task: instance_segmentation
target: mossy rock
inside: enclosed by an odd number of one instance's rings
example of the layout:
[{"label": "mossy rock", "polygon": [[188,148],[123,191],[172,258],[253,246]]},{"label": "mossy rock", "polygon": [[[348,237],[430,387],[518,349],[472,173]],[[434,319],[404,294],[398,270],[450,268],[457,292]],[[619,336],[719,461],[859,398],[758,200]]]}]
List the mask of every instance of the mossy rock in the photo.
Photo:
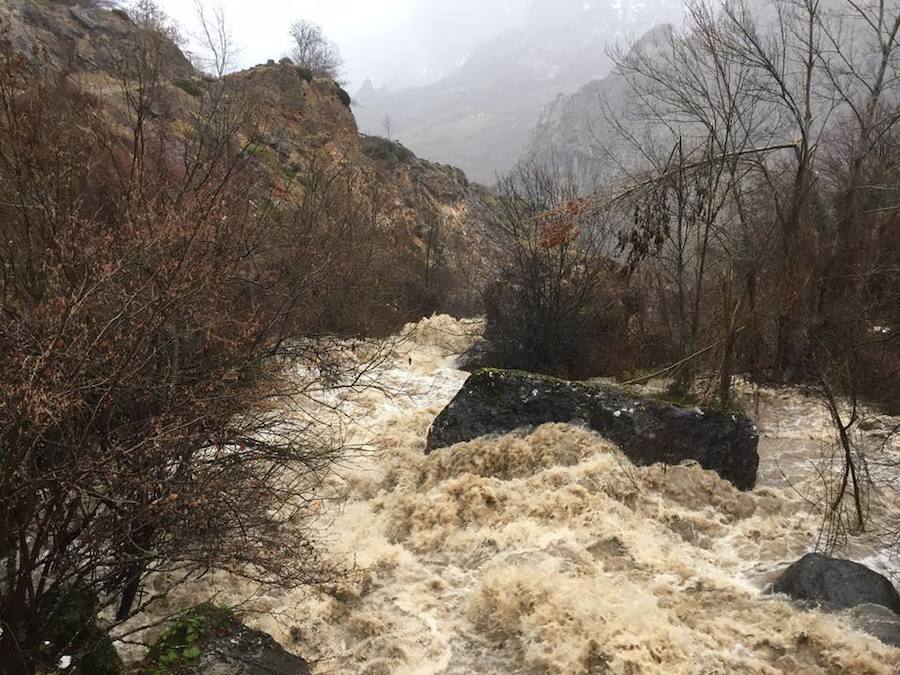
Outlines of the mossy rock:
[{"label": "mossy rock", "polygon": [[696,407],[701,405],[700,397],[692,391],[676,384],[672,384],[663,391],[653,394],[652,397],[656,400],[681,407]]},{"label": "mossy rock", "polygon": [[40,619],[45,640],[55,644],[64,644],[70,641],[87,626],[94,625],[99,605],[95,591],[87,587],[68,587],[47,595],[39,612]]},{"label": "mossy rock", "polygon": [[205,603],[184,613],[170,625],[151,648],[146,659],[136,672],[148,675],[197,675],[206,673],[220,675],[261,675],[273,673],[284,675],[309,675],[309,666],[302,658],[289,654],[267,634],[250,629],[239,621],[230,610]]},{"label": "mossy rock", "polygon": [[122,672],[123,665],[108,634],[96,623],[99,604],[96,593],[88,587],[76,586],[60,590],[56,593],[48,595],[40,612],[41,620],[40,630],[45,641],[42,651],[42,670],[54,672],[60,659],[65,656],[71,658],[71,664],[66,672],[72,675],[117,675]]},{"label": "mossy rock", "polygon": [[234,617],[226,610],[205,604],[184,613],[168,627],[150,649],[147,660],[152,666],[147,672],[160,675],[170,673],[191,672],[182,670],[197,661],[206,645],[212,639],[221,631],[227,631]]},{"label": "mossy rock", "polygon": [[261,142],[253,142],[244,147],[244,151],[247,156],[254,159],[271,172],[281,171],[281,163],[277,151]]},{"label": "mossy rock", "polygon": [[75,657],[73,670],[68,671],[74,675],[118,675],[123,672],[123,663],[117,652],[109,635],[97,626],[91,626],[82,633],[82,646],[79,654]]}]

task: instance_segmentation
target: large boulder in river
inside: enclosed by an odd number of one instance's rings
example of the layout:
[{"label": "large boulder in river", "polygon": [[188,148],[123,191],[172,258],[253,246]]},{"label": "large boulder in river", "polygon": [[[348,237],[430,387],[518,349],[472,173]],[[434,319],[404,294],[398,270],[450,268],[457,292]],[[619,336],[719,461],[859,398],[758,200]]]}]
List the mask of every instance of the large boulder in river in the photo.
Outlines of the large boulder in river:
[{"label": "large boulder in river", "polygon": [[520,428],[555,422],[584,424],[618,445],[632,462],[639,465],[658,463],[677,464],[687,460],[695,460],[704,468],[713,470],[743,491],[755,485],[759,458],[757,453],[758,435],[754,424],[743,416],[719,411],[690,409],[631,395],[613,387],[571,382],[518,371],[483,369],[472,374],[455,397],[433,422],[427,440],[426,453],[485,435],[504,433]]},{"label": "large boulder in river", "polygon": [[829,610],[842,610],[868,604],[880,605],[900,614],[900,595],[887,578],[863,565],[852,561],[828,557],[817,553],[809,553],[787,568],[772,586],[771,592],[784,594],[795,600]]}]

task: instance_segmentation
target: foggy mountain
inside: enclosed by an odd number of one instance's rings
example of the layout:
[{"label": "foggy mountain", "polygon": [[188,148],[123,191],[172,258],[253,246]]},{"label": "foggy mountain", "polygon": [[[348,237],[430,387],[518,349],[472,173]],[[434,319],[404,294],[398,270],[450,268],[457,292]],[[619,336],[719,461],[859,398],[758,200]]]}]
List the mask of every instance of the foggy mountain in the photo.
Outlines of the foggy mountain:
[{"label": "foggy mountain", "polygon": [[542,108],[560,94],[569,94],[590,80],[606,75],[610,65],[607,50],[610,45],[629,41],[660,21],[678,19],[681,3],[666,0],[638,3],[534,0],[525,12],[521,24],[478,46],[459,68],[430,85],[394,91],[386,87],[376,89],[371,82],[364,83],[354,97],[354,109],[361,131],[385,135],[385,119],[390,119],[390,134],[423,157],[462,168],[474,180],[488,182],[512,165],[521,153]]},{"label": "foggy mountain", "polygon": [[[640,121],[628,118],[629,101],[632,97],[629,83],[621,73],[613,70],[604,77],[589,81],[570,94],[559,96],[543,109],[522,154],[543,163],[554,163],[571,172],[582,192],[588,193],[595,187],[621,174],[621,168],[635,168],[640,161],[627,137],[613,128],[616,123],[628,124],[632,133],[642,137],[651,130],[640,131]],[[651,51],[665,44],[671,34],[671,24],[662,24],[653,28],[638,39],[631,48]],[[663,133],[665,129],[656,129],[656,133]]]},{"label": "foggy mountain", "polygon": [[[644,92],[654,90],[654,84],[634,73],[629,77],[613,67],[605,76],[587,81],[571,93],[559,95],[542,109],[521,155],[545,165],[554,164],[571,173],[583,194],[617,181],[627,180],[627,176],[648,168],[652,160],[643,154],[653,148],[653,154],[670,152],[677,135],[701,140],[706,132],[704,127],[674,114],[666,125],[662,123],[642,103],[635,89],[637,82]],[[790,117],[784,115],[776,103],[753,101],[758,110],[765,110],[752,133],[755,145],[762,147],[769,143],[791,143],[795,136]],[[665,58],[678,34],[670,23],[661,23],[650,29],[619,52],[625,62],[639,54],[654,58]],[[828,123],[851,114],[846,105],[839,105],[827,88],[811,97],[812,117],[810,128],[815,135],[821,133]],[[841,24],[845,57],[862,62],[878,49],[871,42],[864,24]],[[750,2],[746,4],[764,31],[776,34],[778,17],[774,6],[765,2]],[[840,88],[863,100],[865,87],[858,82],[843,82]],[[824,0],[819,6],[823,11],[840,12],[840,3],[836,0]],[[699,44],[696,35],[687,42]],[[703,77],[708,82],[712,76],[708,71]]]}]

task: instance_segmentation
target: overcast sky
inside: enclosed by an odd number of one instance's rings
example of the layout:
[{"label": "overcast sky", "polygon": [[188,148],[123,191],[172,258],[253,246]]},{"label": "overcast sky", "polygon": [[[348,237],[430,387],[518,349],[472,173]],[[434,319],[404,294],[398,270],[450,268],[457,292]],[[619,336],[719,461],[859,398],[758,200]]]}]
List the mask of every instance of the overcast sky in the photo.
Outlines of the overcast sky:
[{"label": "overcast sky", "polygon": [[[531,0],[207,0],[206,6],[222,6],[235,41],[241,49],[237,65],[244,67],[285,55],[290,47],[287,29],[293,21],[305,18],[320,24],[328,36],[337,43],[345,61],[345,76],[354,92],[368,76],[378,86],[387,85],[393,88],[426,83],[437,79],[462,61],[475,45],[520,22]],[[193,0],[157,0],[167,13],[177,21],[188,34],[195,30],[196,16]]]}]

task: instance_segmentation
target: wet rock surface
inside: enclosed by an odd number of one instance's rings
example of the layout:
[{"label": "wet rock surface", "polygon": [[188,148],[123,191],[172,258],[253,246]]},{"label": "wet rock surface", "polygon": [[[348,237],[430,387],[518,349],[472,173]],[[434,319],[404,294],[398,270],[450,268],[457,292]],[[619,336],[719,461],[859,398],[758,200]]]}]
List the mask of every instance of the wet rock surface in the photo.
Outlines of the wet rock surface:
[{"label": "wet rock surface", "polygon": [[751,489],[755,485],[759,458],[757,451],[758,435],[754,424],[746,417],[725,412],[684,408],[650,399],[635,397],[612,387],[564,381],[523,372],[485,369],[471,375],[457,395],[437,417],[429,430],[426,453],[485,435],[506,433],[516,429],[554,422],[583,424],[620,446],[627,457],[638,466],[658,463],[677,464],[693,459],[704,468],[713,470],[741,490]]},{"label": "wet rock surface", "polygon": [[268,675],[274,673],[281,675],[310,675],[310,670],[306,661],[285,651],[270,635],[240,625],[236,627],[233,634],[210,643],[197,666],[196,672],[206,675]]},{"label": "wet rock surface", "polygon": [[187,612],[174,622],[151,648],[148,656],[139,672],[189,675],[310,675],[310,668],[305,660],[286,651],[270,635],[247,627],[226,609],[209,605],[202,605]]},{"label": "wet rock surface", "polygon": [[793,564],[776,580],[771,589],[772,593],[781,593],[803,603],[834,611],[848,609],[863,605],[878,605],[887,608],[896,614],[900,614],[900,595],[887,578],[863,565],[852,561],[828,557],[817,553],[809,553]]}]

